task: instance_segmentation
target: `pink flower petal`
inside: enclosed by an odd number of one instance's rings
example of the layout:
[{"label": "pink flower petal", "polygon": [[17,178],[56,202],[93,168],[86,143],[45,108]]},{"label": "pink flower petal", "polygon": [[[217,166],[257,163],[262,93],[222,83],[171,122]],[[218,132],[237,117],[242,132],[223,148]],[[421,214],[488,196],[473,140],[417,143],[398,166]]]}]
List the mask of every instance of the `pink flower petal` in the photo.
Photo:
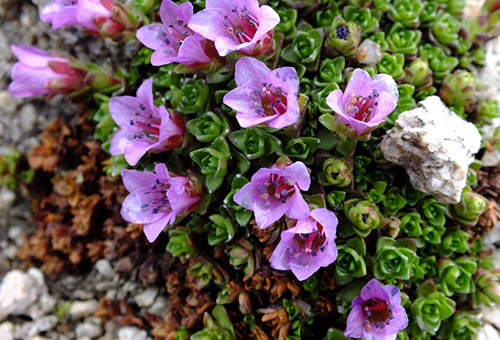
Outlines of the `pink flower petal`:
[{"label": "pink flower petal", "polygon": [[357,68],[359,69],[355,69],[350,78],[344,93],[346,97],[351,93],[355,93],[356,96],[361,96],[366,97],[372,93],[372,89],[371,84],[372,79],[367,71]]},{"label": "pink flower petal", "polygon": [[304,163],[299,161],[294,163],[279,171],[279,175],[281,176],[293,178],[296,181],[300,188],[300,190],[308,191],[311,183],[309,172],[307,168]]},{"label": "pink flower petal", "polygon": [[154,222],[144,224],[143,230],[146,237],[150,243],[154,242],[159,235],[160,235],[163,230],[169,223],[173,215],[173,212],[165,217]]},{"label": "pink flower petal", "polygon": [[178,19],[182,20],[187,24],[189,20],[193,15],[193,7],[190,2],[186,2],[179,5],[175,4],[172,0],[163,0],[160,9],[160,16],[162,21],[164,25],[169,26],[167,25],[174,23]]},{"label": "pink flower petal", "polygon": [[163,24],[152,24],[141,27],[136,33],[136,36],[139,41],[148,48],[156,50],[164,46],[163,38],[165,34],[166,29]]},{"label": "pink flower petal", "polygon": [[281,218],[289,208],[289,204],[283,203],[281,201],[270,199],[269,201],[271,204],[265,207],[262,200],[256,200],[253,205],[253,209],[257,225],[259,228],[264,229]]},{"label": "pink flower petal", "polygon": [[290,218],[296,219],[307,218],[310,214],[310,210],[307,204],[302,196],[299,192],[294,193],[287,201],[287,208],[286,215]]},{"label": "pink flower petal", "polygon": [[375,298],[378,298],[382,300],[386,300],[386,301],[390,300],[390,297],[381,285],[376,279],[372,279],[362,288],[361,293],[360,295],[363,300],[367,300]]},{"label": "pink flower petal", "polygon": [[63,8],[62,8],[55,16],[52,22],[52,27],[53,29],[57,29],[61,27],[70,26],[78,26],[79,24],[77,17],[77,12],[78,10],[76,6],[68,6]]},{"label": "pink flower petal", "polygon": [[269,82],[271,74],[276,72],[277,70],[272,71],[262,62],[254,58],[246,57],[242,57],[236,62],[235,67],[235,79],[237,86],[241,86],[247,83],[251,83],[249,85],[254,87],[256,86],[261,87],[264,82]]},{"label": "pink flower petal", "polygon": [[364,337],[363,328],[363,323],[365,319],[364,312],[361,305],[355,305],[352,309],[348,316],[346,329],[344,333],[345,337],[356,338],[360,338]]},{"label": "pink flower petal", "polygon": [[124,185],[126,189],[130,192],[143,188],[147,188],[156,180],[157,176],[150,172],[144,172],[133,170],[124,169],[121,173],[122,180]]}]

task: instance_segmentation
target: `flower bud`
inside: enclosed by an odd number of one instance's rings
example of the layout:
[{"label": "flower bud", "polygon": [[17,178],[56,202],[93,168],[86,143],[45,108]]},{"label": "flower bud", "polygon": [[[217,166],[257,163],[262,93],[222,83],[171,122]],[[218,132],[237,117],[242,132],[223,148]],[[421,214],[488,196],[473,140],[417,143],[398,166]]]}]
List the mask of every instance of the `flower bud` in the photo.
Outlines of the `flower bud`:
[{"label": "flower bud", "polygon": [[320,175],[320,181],[326,185],[334,185],[338,187],[346,187],[350,185],[353,177],[352,173],[353,169],[352,160],[347,158],[327,158],[323,163],[322,167],[323,171]]},{"label": "flower bud", "polygon": [[469,226],[474,226],[477,222],[480,216],[483,212],[487,210],[489,203],[487,199],[481,195],[472,191],[471,187],[467,187],[462,191],[461,200],[458,204],[447,204],[447,212],[450,217],[456,221],[464,225]]},{"label": "flower bud", "polygon": [[372,229],[380,228],[383,224],[384,220],[382,214],[381,214],[377,205],[371,201],[358,199],[354,198],[344,202],[344,213],[352,224],[357,235],[364,237],[370,233]]},{"label": "flower bud", "polygon": [[361,39],[361,27],[355,23],[346,21],[340,17],[336,17],[333,22],[327,37],[325,47],[326,51],[331,55],[339,54],[347,57],[355,54]]}]

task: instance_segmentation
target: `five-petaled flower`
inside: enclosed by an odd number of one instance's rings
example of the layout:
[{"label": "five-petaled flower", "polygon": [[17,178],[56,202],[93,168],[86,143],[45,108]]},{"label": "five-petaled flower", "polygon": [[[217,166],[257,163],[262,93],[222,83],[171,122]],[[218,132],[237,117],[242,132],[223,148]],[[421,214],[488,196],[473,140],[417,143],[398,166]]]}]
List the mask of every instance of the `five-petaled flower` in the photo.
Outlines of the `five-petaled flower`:
[{"label": "five-petaled flower", "polygon": [[364,338],[367,340],[395,340],[398,332],[404,329],[408,326],[408,318],[405,309],[401,305],[401,297],[399,289],[397,287],[390,285],[381,286],[377,279],[372,279],[362,288],[360,296],[356,297],[352,302],[352,309],[348,317],[345,336],[353,338]]},{"label": "five-petaled flower", "polygon": [[155,66],[159,66],[175,62],[183,64],[191,68],[196,69],[206,67],[217,55],[212,42],[195,33],[187,26],[188,22],[193,15],[193,8],[192,4],[188,2],[178,5],[170,0],[163,0],[160,10],[160,15],[162,24],[153,24],[144,26],[137,31],[137,39],[147,47],[155,50],[151,57],[151,63]]},{"label": "five-petaled flower", "polygon": [[172,111],[168,110],[163,106],[158,107],[154,105],[153,100],[152,79],[148,79],[138,88],[136,97],[128,96],[112,97],[109,103],[109,109],[114,120],[121,129],[112,137],[110,151],[112,155],[124,154],[127,161],[130,165],[135,166],[142,156],[149,151],[169,151],[179,146],[182,141],[185,129],[185,125],[182,119]]},{"label": "five-petaled flower", "polygon": [[310,216],[310,209],[299,191],[304,190],[308,190],[311,182],[310,176],[307,167],[301,162],[296,162],[292,164],[284,167],[275,165],[270,168],[261,168],[252,176],[251,181],[241,188],[233,197],[234,202],[254,212],[257,225],[262,229],[267,227],[278,220],[284,215],[294,219],[300,219]]},{"label": "five-petaled flower", "polygon": [[54,0],[43,7],[40,12],[40,19],[44,22],[52,22],[52,28],[57,29],[64,26],[78,26],[79,24],[77,18],[77,8],[78,0]]},{"label": "five-petaled flower", "polygon": [[320,267],[326,267],[335,261],[337,257],[337,249],[334,240],[336,235],[336,231],[338,220],[334,213],[325,208],[318,208],[311,211],[311,216],[309,217],[297,220],[295,226],[282,232],[280,242],[273,252],[269,260],[272,268],[279,270],[291,270],[297,278],[302,281],[306,279],[316,272]]},{"label": "five-petaled flower", "polygon": [[326,101],[328,105],[337,115],[336,123],[339,130],[346,136],[352,138],[369,135],[384,119],[388,115],[393,112],[396,107],[399,96],[397,86],[394,80],[390,75],[380,74],[372,78],[367,72],[361,69],[355,69],[344,92],[340,90],[335,90],[327,97]]},{"label": "five-petaled flower", "polygon": [[201,193],[201,184],[197,178],[193,176],[182,176],[170,173],[164,164],[157,164],[155,167],[155,174],[150,172],[143,172],[124,169],[121,174],[125,188],[131,193],[125,199],[122,205],[121,212],[122,217],[127,221],[132,223],[144,225],[144,233],[149,241],[153,242],[167,225],[172,225],[178,216],[185,216],[196,209],[199,204]]},{"label": "five-petaled flower", "polygon": [[223,100],[224,104],[237,111],[236,117],[240,125],[244,128],[260,124],[265,124],[273,128],[279,129],[296,123],[299,118],[300,108],[297,100],[299,85],[299,79],[295,69],[291,67],[284,67],[273,70],[271,70],[262,62],[250,57],[243,57],[235,64],[235,80],[238,87],[226,94]]},{"label": "five-petaled flower", "polygon": [[251,55],[256,56],[265,53],[272,43],[273,35],[273,29],[280,21],[279,15],[270,7],[266,5],[259,7],[258,0],[206,0],[206,9],[199,12],[194,15],[189,22],[188,26],[194,31],[206,38],[215,42],[215,46],[220,56],[225,56],[234,51],[238,51],[247,55]]},{"label": "five-petaled flower", "polygon": [[12,45],[11,48],[13,53],[20,60],[13,67],[11,72],[12,82],[9,86],[9,92],[16,97],[28,97],[46,94],[53,95],[72,92],[82,87],[85,83],[86,71],[78,68],[72,67],[69,60],[65,58],[53,56],[37,48],[22,45],[18,46]]}]

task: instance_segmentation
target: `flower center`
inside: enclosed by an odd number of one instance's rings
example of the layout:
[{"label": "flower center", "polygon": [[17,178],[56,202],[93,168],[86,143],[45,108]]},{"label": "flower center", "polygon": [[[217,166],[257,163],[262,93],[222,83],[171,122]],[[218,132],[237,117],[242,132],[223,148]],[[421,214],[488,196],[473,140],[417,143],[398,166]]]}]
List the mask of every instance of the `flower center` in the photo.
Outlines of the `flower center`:
[{"label": "flower center", "polygon": [[164,44],[168,46],[178,50],[178,49],[183,43],[186,38],[193,34],[192,30],[187,27],[187,23],[182,20],[178,18],[173,22],[169,23],[166,31],[161,31],[160,36]]},{"label": "flower center", "polygon": [[286,203],[287,198],[291,197],[295,192],[295,181],[291,178],[280,176],[276,174],[271,174],[268,181],[263,184],[260,188],[259,186],[260,197],[266,201],[267,206],[271,205],[270,199],[281,200],[282,203]]},{"label": "flower center", "polygon": [[172,209],[169,201],[167,196],[167,192],[171,184],[163,182],[157,179],[151,184],[150,189],[152,190],[147,190],[143,193],[146,195],[154,195],[150,203],[142,203],[141,208],[144,211],[151,209],[153,214],[157,214],[160,212],[170,212]]},{"label": "flower center", "polygon": [[367,97],[356,96],[354,92],[349,94],[349,98],[345,106],[345,110],[350,116],[359,121],[368,122],[371,118],[374,113],[378,103],[377,99],[379,96],[378,92],[374,88],[372,94]]},{"label": "flower center", "polygon": [[276,115],[281,115],[287,112],[287,93],[280,87],[275,87],[270,83],[264,82],[262,84],[262,88],[255,88],[252,94],[252,98],[256,101],[254,105],[256,108],[255,112],[259,115],[271,116]]},{"label": "flower center", "polygon": [[323,227],[319,222],[314,221],[316,224],[316,228],[310,233],[295,234],[295,240],[300,247],[307,253],[311,253],[312,257],[317,256],[318,251],[324,252],[325,248],[325,243],[326,239],[323,231]]},{"label": "flower center", "polygon": [[158,142],[160,132],[161,118],[153,116],[152,112],[146,108],[144,104],[140,104],[137,111],[134,114],[134,118],[129,121],[130,126],[134,127],[142,131],[132,136],[133,139],[141,139],[145,137],[153,140]]},{"label": "flower center", "polygon": [[380,328],[382,329],[386,326],[390,324],[390,320],[395,319],[392,312],[393,306],[387,300],[383,300],[378,298],[373,298],[368,300],[363,303],[363,311],[367,318],[366,322],[365,327],[372,327],[369,323],[374,324],[376,328]]},{"label": "flower center", "polygon": [[255,17],[249,13],[246,6],[242,6],[241,9],[238,7],[233,8],[230,12],[224,15],[224,24],[226,27],[229,34],[233,36],[241,43],[250,42],[253,38],[258,28],[259,23]]},{"label": "flower center", "polygon": [[336,30],[336,34],[337,38],[343,40],[347,40],[350,34],[350,32],[347,26],[343,25],[341,26],[339,26]]}]

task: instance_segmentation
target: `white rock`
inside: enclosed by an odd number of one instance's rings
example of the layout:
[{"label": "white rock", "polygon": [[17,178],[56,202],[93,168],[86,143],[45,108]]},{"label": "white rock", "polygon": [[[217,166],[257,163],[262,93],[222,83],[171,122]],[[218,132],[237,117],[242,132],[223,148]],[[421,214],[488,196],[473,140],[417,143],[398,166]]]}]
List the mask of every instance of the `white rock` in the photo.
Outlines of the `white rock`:
[{"label": "white rock", "polygon": [[0,287],[0,320],[9,315],[16,315],[28,313],[29,308],[35,303],[46,288],[43,285],[43,273],[42,276],[42,281],[37,275],[37,270],[30,270],[30,272],[26,273],[19,270],[13,270],[7,273],[4,278]]},{"label": "white rock", "polygon": [[381,48],[380,45],[369,39],[365,39],[359,46],[357,51],[356,58],[358,62],[363,64],[370,65],[374,65],[378,63],[382,58]]},{"label": "white rock", "polygon": [[79,324],[77,325],[75,331],[77,340],[86,337],[92,339],[102,335],[103,331],[101,326],[90,323],[84,322],[86,323]]},{"label": "white rock", "polygon": [[477,334],[476,335],[475,340],[500,340],[500,336],[498,332],[493,326],[489,324],[485,324],[484,326],[479,329]]},{"label": "white rock", "polygon": [[39,334],[40,331],[41,332],[45,332],[50,330],[56,326],[58,322],[58,320],[57,316],[53,315],[48,315],[50,316],[45,316],[38,319],[34,321],[34,326]]},{"label": "white rock", "polygon": [[37,120],[38,120],[36,109],[34,105],[32,104],[27,104],[22,106],[22,107],[19,111],[19,118],[21,126],[20,125],[21,130],[25,133],[29,133],[32,132],[37,124]]},{"label": "white rock", "polygon": [[9,210],[12,206],[16,198],[16,194],[11,190],[4,186],[0,188],[0,210]]},{"label": "white rock", "polygon": [[147,307],[152,306],[158,293],[158,288],[156,287],[148,287],[142,292],[134,297],[135,302],[136,302],[139,307]]},{"label": "white rock", "polygon": [[466,5],[464,9],[464,15],[463,13],[464,18],[468,20],[469,21],[473,19],[479,15],[482,6],[485,1],[486,0],[469,0],[465,1]]},{"label": "white rock", "polygon": [[482,318],[486,323],[490,323],[491,324],[497,328],[500,329],[500,308],[494,308],[496,307],[490,308],[486,308],[485,306],[482,311]]},{"label": "white rock", "polygon": [[401,113],[396,121],[395,126],[388,131],[381,144],[381,149],[386,159],[405,168],[412,184],[418,190],[433,195],[442,203],[459,203],[462,189],[465,187],[468,168],[474,159],[474,154],[480,149],[481,136],[474,125],[465,121],[449,110],[439,97],[431,96],[419,103],[415,109]]},{"label": "white rock", "polygon": [[104,259],[101,259],[96,262],[95,266],[97,270],[104,278],[108,279],[112,279],[114,278],[116,274],[108,260]]},{"label": "white rock", "polygon": [[14,241],[17,246],[20,247],[23,245],[23,238],[24,230],[22,226],[17,225],[10,228],[8,232],[8,237],[13,241]]},{"label": "white rock", "polygon": [[155,315],[162,316],[166,315],[168,312],[170,308],[169,302],[166,298],[162,296],[158,296],[152,306],[148,308],[148,312]]},{"label": "white rock", "polygon": [[77,319],[92,315],[97,308],[98,307],[98,303],[96,300],[92,299],[93,300],[81,301],[76,301],[72,302],[71,306],[68,313],[72,318],[73,319]]},{"label": "white rock", "polygon": [[10,322],[4,322],[0,324],[0,340],[13,340],[14,338],[14,325]]},{"label": "white rock", "polygon": [[145,330],[141,330],[135,327],[122,327],[118,332],[118,340],[146,340],[151,339],[147,336],[147,332]]}]

